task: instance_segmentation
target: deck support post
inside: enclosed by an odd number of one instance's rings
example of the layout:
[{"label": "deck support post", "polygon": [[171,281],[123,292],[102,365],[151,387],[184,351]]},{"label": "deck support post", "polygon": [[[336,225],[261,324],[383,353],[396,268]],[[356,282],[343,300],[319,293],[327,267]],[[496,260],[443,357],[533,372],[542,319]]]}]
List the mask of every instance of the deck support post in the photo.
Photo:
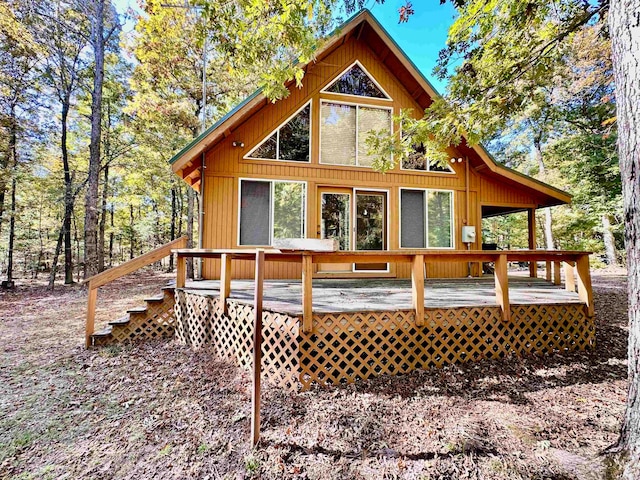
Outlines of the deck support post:
[{"label": "deck support post", "polygon": [[176,288],[184,288],[186,283],[186,257],[179,254],[177,255],[176,276]]},{"label": "deck support post", "polygon": [[311,333],[313,329],[313,291],[312,287],[313,271],[313,260],[311,254],[303,254],[302,259],[302,293],[303,315],[303,333]]},{"label": "deck support post", "polygon": [[590,318],[594,316],[594,309],[593,296],[590,273],[589,259],[587,255],[580,255],[576,262],[577,278],[578,292],[580,300],[586,304],[587,308],[587,314]]},{"label": "deck support post", "polygon": [[[536,233],[535,212],[535,208],[528,208],[528,246],[529,250],[537,250]],[[537,278],[537,262],[533,261],[529,261],[529,266],[530,278]]]},{"label": "deck support post", "polygon": [[262,339],[263,290],[264,276],[265,252],[261,249],[256,250],[255,265],[254,310],[253,349],[252,409],[251,435],[253,447],[258,443],[260,435],[260,407],[261,385],[261,361],[262,353],[261,349]]},{"label": "deck support post", "polygon": [[495,270],[494,274],[495,280],[496,300],[499,306],[501,307],[504,321],[510,321],[510,306],[508,284],[508,263],[506,255],[499,255],[495,262]]},{"label": "deck support post", "polygon": [[548,260],[547,260],[545,264],[545,271],[546,281],[551,282],[552,280],[552,262]]},{"label": "deck support post", "polygon": [[97,299],[98,288],[94,288],[90,280],[88,287],[88,295],[87,312],[85,328],[85,347],[87,348],[91,347],[91,336],[93,335],[95,327],[95,314]]},{"label": "deck support post", "polygon": [[565,280],[565,288],[567,291],[574,292],[576,291],[575,278],[574,270],[574,266],[573,262],[563,262],[564,266]]},{"label": "deck support post", "polygon": [[554,261],[553,266],[553,284],[556,285],[560,285],[561,283],[561,262],[557,261]]},{"label": "deck support post", "polygon": [[424,259],[424,255],[416,255],[413,257],[411,274],[412,282],[412,295],[413,307],[415,310],[415,317],[416,325],[420,327],[424,325],[424,266],[425,264]]},{"label": "deck support post", "polygon": [[230,254],[221,254],[221,267],[220,290],[220,301],[222,305],[223,313],[227,314],[228,311],[227,300],[229,298],[231,290],[231,280],[232,258]]}]

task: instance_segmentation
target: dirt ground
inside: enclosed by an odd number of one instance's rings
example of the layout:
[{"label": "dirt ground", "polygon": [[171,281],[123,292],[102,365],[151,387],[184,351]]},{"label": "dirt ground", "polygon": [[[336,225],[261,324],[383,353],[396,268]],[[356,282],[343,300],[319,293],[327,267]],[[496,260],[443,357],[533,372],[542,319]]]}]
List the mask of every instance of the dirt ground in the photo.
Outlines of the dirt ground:
[{"label": "dirt ground", "polygon": [[[352,385],[293,394],[265,385],[263,392],[263,424],[261,444],[253,452],[249,446],[250,380],[249,373],[219,360],[207,351],[194,352],[172,341],[86,351],[82,345],[86,292],[80,287],[61,287],[52,294],[41,285],[20,281],[18,291],[0,295],[0,479],[107,479],[240,478],[377,479],[410,478],[439,479],[530,479],[616,478],[598,453],[616,440],[626,396],[626,282],[621,272],[593,272],[597,322],[597,345],[594,351],[481,362],[396,377],[384,377]],[[106,320],[129,307],[139,304],[170,277],[147,271],[100,290],[98,320]]]}]

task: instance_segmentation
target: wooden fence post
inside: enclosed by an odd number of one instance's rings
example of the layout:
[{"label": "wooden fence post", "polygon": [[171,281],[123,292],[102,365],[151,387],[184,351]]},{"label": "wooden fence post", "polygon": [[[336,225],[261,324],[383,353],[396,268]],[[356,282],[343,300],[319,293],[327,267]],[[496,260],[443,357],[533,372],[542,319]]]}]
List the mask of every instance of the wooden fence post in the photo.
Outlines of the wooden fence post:
[{"label": "wooden fence post", "polygon": [[220,290],[220,300],[222,304],[223,313],[227,315],[227,299],[229,298],[231,289],[232,265],[232,258],[230,254],[222,254],[221,259],[221,267]]},{"label": "wooden fence post", "polygon": [[424,326],[424,299],[424,255],[415,255],[413,258],[411,275],[412,281],[412,287],[413,307],[415,310],[415,320],[417,326]]},{"label": "wooden fence post", "polygon": [[262,353],[261,349],[262,339],[263,288],[264,274],[265,252],[261,249],[256,250],[255,267],[254,313],[253,350],[253,370],[252,393],[252,418],[251,429],[252,447],[258,443],[260,435],[260,406],[261,384],[261,361]]},{"label": "wooden fence post", "polygon": [[564,262],[565,282],[565,289],[571,292],[575,292],[576,289],[575,282],[574,266],[573,262]]},{"label": "wooden fence post", "polygon": [[594,314],[594,307],[592,287],[591,282],[589,260],[588,255],[581,255],[576,262],[578,293],[580,298],[587,306],[588,317],[592,317]]},{"label": "wooden fence post", "polygon": [[92,283],[93,282],[89,281],[88,288],[88,294],[87,311],[85,329],[85,344],[86,348],[91,347],[91,336],[93,335],[95,328],[95,314],[97,299],[98,288],[94,288]]},{"label": "wooden fence post", "polygon": [[510,320],[510,306],[508,284],[508,263],[506,255],[499,255],[496,260],[495,265],[495,270],[494,275],[495,279],[496,301],[501,308],[503,313],[503,318],[506,322]]},{"label": "wooden fence post", "polygon": [[303,333],[311,333],[313,329],[313,290],[312,286],[313,266],[312,256],[309,254],[302,254],[302,293],[303,315]]},{"label": "wooden fence post", "polygon": [[554,261],[553,284],[556,285],[560,285],[561,283],[561,262],[557,261]]}]

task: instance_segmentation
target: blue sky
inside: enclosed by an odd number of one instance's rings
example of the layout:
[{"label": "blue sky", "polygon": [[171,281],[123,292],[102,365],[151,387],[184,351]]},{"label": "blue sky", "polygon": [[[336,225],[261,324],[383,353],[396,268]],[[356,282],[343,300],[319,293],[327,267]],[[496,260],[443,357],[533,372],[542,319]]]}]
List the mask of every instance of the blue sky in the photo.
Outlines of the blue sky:
[{"label": "blue sky", "polygon": [[[398,24],[398,8],[404,4],[403,0],[386,0],[382,5],[373,0],[368,0],[366,6],[440,93],[444,93],[445,84],[432,75],[432,71],[437,61],[439,51],[445,46],[448,29],[453,21],[455,10],[448,1],[445,5],[440,5],[440,0],[433,0],[421,1],[414,6],[415,13],[407,23]],[[129,7],[138,9],[137,0],[114,0],[114,4],[120,12],[124,12]],[[125,32],[132,30],[132,25],[125,25]],[[183,3],[179,0],[175,3]]]}]

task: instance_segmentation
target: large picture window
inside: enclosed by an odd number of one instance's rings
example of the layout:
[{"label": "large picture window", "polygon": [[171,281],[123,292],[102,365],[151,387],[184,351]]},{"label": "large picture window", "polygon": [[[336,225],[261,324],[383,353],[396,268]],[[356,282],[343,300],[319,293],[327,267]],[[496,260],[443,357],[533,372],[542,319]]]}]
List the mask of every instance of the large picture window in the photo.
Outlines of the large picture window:
[{"label": "large picture window", "polygon": [[311,104],[308,103],[251,151],[244,158],[249,159],[272,160],[279,160],[301,162],[310,162],[310,120]]},{"label": "large picture window", "polygon": [[453,191],[400,189],[400,248],[454,248],[453,231],[454,227],[453,204]]},{"label": "large picture window", "polygon": [[391,133],[392,125],[392,117],[390,108],[346,104],[326,101],[322,101],[320,116],[320,163],[327,164],[357,166],[364,166],[371,167],[374,157],[367,154],[366,138],[368,133],[373,130],[387,130]]},{"label": "large picture window", "polygon": [[246,246],[270,246],[275,238],[305,238],[305,220],[306,184],[302,182],[255,180],[240,180],[239,234],[239,245]]}]

